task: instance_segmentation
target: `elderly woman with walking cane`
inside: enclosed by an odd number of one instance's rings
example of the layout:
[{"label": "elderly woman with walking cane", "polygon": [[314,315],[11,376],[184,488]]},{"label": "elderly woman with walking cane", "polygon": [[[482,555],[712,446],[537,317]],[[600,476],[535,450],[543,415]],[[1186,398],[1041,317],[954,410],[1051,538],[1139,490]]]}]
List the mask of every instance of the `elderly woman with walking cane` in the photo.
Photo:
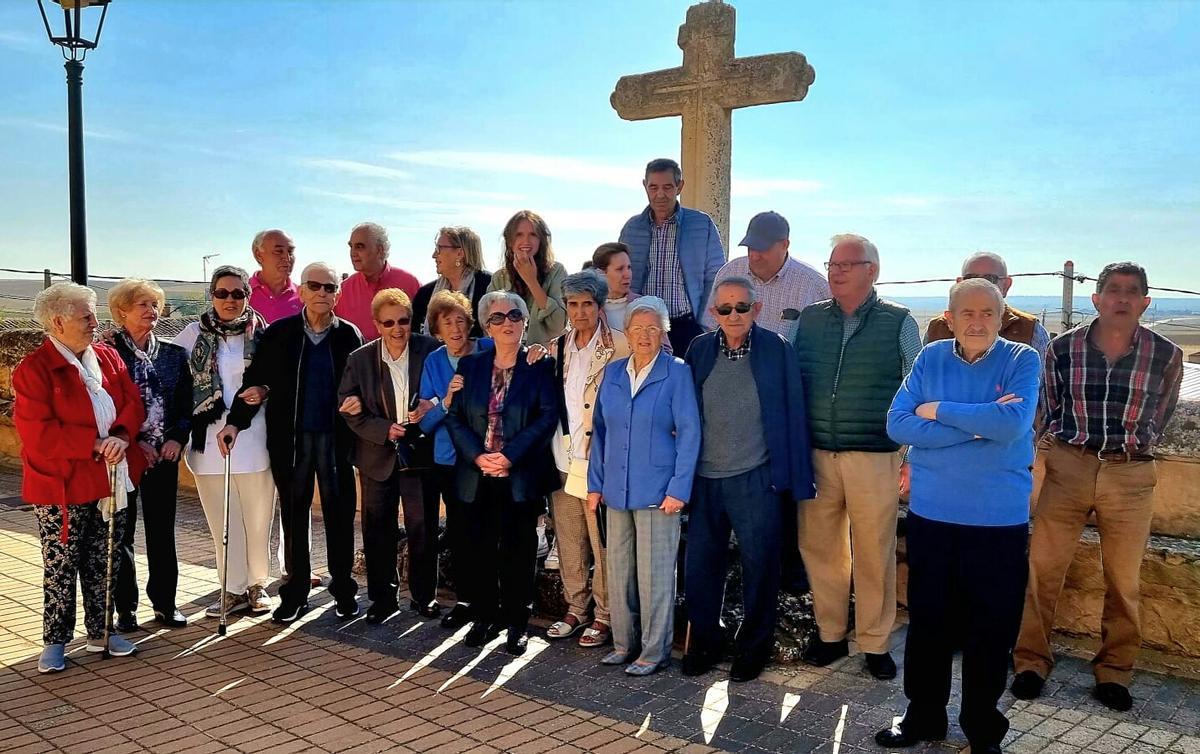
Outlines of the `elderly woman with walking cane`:
[{"label": "elderly woman with walking cane", "polygon": [[65,668],[65,646],[74,634],[76,577],[81,581],[88,651],[121,656],[133,654],[136,645],[109,631],[111,619],[114,541],[123,533],[128,494],[139,480],[146,464],[143,456],[125,452],[144,421],[144,407],[120,355],[110,347],[93,342],[97,326],[95,293],[86,287],[64,282],[50,286],[35,297],[34,315],[47,333],[43,344],[23,360],[13,372],[14,422],[22,443],[22,499],[34,506],[41,541],[44,567],[43,650],[37,667],[41,673],[59,672]]}]

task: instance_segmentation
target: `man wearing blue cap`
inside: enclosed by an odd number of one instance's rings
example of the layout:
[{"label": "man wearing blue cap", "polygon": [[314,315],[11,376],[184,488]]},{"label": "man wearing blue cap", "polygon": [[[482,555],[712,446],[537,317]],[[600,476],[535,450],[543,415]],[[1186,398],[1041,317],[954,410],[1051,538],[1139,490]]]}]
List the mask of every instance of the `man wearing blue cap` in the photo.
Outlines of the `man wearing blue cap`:
[{"label": "man wearing blue cap", "polygon": [[[718,272],[714,286],[729,277],[746,277],[754,284],[757,299],[763,305],[756,324],[783,336],[789,342],[793,340],[801,311],[810,304],[832,297],[827,280],[817,269],[790,256],[789,251],[789,224],[783,216],[773,211],[765,211],[757,214],[751,219],[745,236],[738,244],[747,248],[747,255],[728,261]],[[704,323],[709,330],[715,328],[717,323],[710,311],[706,311]]]}]

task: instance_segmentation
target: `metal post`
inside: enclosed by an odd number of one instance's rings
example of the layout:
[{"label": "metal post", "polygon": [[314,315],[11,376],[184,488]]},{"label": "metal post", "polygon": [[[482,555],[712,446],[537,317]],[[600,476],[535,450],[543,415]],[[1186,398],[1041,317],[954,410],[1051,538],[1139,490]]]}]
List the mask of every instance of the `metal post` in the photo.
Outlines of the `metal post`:
[{"label": "metal post", "polygon": [[70,214],[71,274],[73,282],[82,285],[88,285],[86,234],[82,106],[82,80],[83,64],[77,60],[68,60],[65,65],[67,73],[68,103],[69,182]]},{"label": "metal post", "polygon": [[1072,328],[1073,314],[1073,301],[1074,267],[1073,261],[1068,260],[1064,263],[1063,272],[1062,315],[1062,323],[1064,332]]},{"label": "metal post", "polygon": [[43,289],[49,288],[52,283],[51,272],[49,268],[45,268],[43,271]]}]

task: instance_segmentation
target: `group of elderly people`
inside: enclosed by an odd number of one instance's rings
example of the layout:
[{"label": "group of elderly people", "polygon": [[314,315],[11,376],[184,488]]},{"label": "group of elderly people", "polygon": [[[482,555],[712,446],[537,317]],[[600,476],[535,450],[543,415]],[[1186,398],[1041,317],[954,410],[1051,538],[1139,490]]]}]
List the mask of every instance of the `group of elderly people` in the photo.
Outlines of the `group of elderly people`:
[{"label": "group of elderly people", "polygon": [[[309,609],[312,498],[319,491],[335,616],[343,620],[360,615],[352,567],[359,480],[371,624],[399,611],[399,518],[407,535],[409,608],[438,618],[439,506],[444,505],[455,605],[440,621],[477,647],[503,636],[508,653],[525,652],[538,558],[538,522],[550,506],[567,609],[546,636],[610,649],[600,661],[641,677],[671,664],[682,513],[689,517],[683,565],[687,620],[683,673],[707,673],[723,656],[722,606],[731,533],[741,562],[744,616],[735,635],[731,679],[754,679],[773,653],[777,593],[797,543],[811,584],[817,626],[803,659],[823,666],[848,655],[850,592],[854,591],[854,638],[873,677],[889,680],[898,672],[888,649],[896,613],[897,485],[908,494],[909,628],[905,647],[907,714],[876,737],[886,747],[945,737],[952,650],[964,649],[961,724],[975,751],[998,751],[1009,723],[995,707],[1015,658],[1014,694],[1035,698],[1053,663],[1047,638],[1065,569],[1087,514],[1098,512],[1111,598],[1096,667],[1096,697],[1114,709],[1129,709],[1128,683],[1140,637],[1136,573],[1149,530],[1154,444],[1172,414],[1180,382],[1180,349],[1137,322],[1149,302],[1145,271],[1131,262],[1106,266],[1093,297],[1099,319],[1052,341],[1038,321],[1003,300],[1012,281],[994,253],[971,256],[924,341],[908,309],[878,297],[879,251],[862,235],[835,236],[824,276],[788,255],[788,223],[774,211],[756,215],[742,241],[748,256],[713,266],[706,216],[677,206],[682,179],[671,161],[653,161],[644,182],[650,205],[575,275],[554,260],[548,225],[534,212],[520,211],[504,226],[504,268],[489,276],[475,232],[443,227],[435,239],[436,279],[425,285],[387,263],[387,231],[371,222],[354,227],[348,245],[356,273],[344,280],[326,263],[311,263],[292,284],[293,244],[283,230],[262,231],[252,244],[259,272],[220,266],[211,277],[211,308],[168,344],[153,334],[165,295],[149,280],[124,280],[108,292],[116,329],[96,342],[95,293],[71,283],[52,285],[34,303],[48,338],[14,373],[16,423],[24,444],[24,498],[36,506],[45,563],[45,673],[61,669],[73,627],[76,572],[82,581],[89,650],[129,655],[135,646],[105,629],[104,598],[111,589],[118,631],[137,628],[132,532],[141,502],[149,569],[146,594],[161,625],[185,625],[176,603],[175,502],[180,457],[194,473],[226,589],[208,615],[249,609],[289,624]],[[267,593],[272,515],[276,495],[281,516],[283,580],[276,605]],[[1027,557],[1036,418],[1047,482]],[[102,577],[115,544],[114,583]],[[116,542],[106,543],[110,511]]]}]

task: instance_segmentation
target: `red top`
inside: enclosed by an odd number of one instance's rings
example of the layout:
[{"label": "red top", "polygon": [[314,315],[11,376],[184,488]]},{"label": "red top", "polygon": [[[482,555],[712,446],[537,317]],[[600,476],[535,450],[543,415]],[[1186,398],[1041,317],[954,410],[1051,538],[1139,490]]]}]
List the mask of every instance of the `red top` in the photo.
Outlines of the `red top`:
[{"label": "red top", "polygon": [[269,325],[279,319],[300,313],[303,305],[300,299],[297,285],[289,279],[285,288],[279,295],[273,293],[262,280],[260,272],[254,272],[249,281],[251,292],[249,298],[249,306],[260,314]]},{"label": "red top", "polygon": [[350,275],[342,284],[341,294],[334,311],[337,316],[356,325],[361,332],[364,343],[378,338],[379,334],[374,322],[371,309],[371,303],[375,295],[381,290],[388,288],[398,288],[405,291],[412,300],[420,286],[416,277],[401,269],[393,267],[385,262],[377,281],[371,284],[361,272]]},{"label": "red top", "polygon": [[[24,358],[12,374],[14,401],[13,418],[22,446],[23,475],[21,496],[25,502],[40,505],[68,505],[89,503],[111,495],[106,463],[93,455],[94,444],[99,435],[91,400],[76,368],[70,364],[47,338],[40,347]],[[109,434],[131,441],[127,457],[131,481],[137,485],[147,464],[144,456],[132,441],[137,435],[146,414],[140,395],[117,351],[109,346],[97,343],[93,345],[102,372],[102,385],[112,398],[118,414]]]}]

